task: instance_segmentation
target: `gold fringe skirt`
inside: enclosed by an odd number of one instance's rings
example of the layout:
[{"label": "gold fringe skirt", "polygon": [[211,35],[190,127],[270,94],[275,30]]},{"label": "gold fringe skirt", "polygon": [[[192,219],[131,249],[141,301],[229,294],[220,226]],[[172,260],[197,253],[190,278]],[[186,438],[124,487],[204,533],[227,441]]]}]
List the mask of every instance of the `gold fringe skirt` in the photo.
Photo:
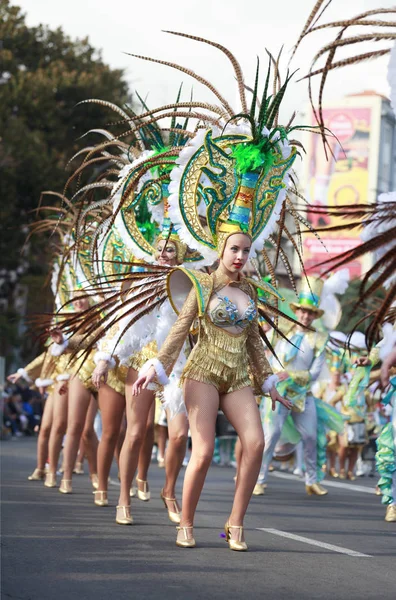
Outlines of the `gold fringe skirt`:
[{"label": "gold fringe skirt", "polygon": [[230,393],[251,385],[246,344],[248,329],[238,334],[232,334],[221,328],[214,325],[206,314],[200,322],[199,338],[189,357],[181,377],[181,385],[186,379],[190,379],[213,385],[220,394]]}]

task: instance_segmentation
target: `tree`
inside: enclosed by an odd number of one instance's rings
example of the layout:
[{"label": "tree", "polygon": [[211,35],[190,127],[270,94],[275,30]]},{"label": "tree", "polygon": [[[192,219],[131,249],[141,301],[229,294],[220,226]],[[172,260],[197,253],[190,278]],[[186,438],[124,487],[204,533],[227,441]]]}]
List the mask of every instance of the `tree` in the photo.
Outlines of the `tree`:
[{"label": "tree", "polygon": [[47,240],[33,239],[23,257],[21,251],[26,235],[28,223],[35,217],[30,213],[37,207],[42,190],[62,191],[66,178],[65,165],[80,146],[77,138],[91,128],[103,127],[114,118],[113,114],[96,105],[76,106],[80,101],[95,97],[122,105],[129,101],[127,84],[122,70],[114,70],[104,63],[99,52],[90,45],[88,39],[72,40],[60,28],[53,31],[46,26],[28,27],[20,8],[11,4],[9,0],[0,0],[0,38],[3,42],[0,48],[0,186],[2,234],[0,244],[0,275],[3,303],[9,312],[3,325],[7,324],[6,348],[0,348],[0,354],[10,353],[10,342],[16,344],[15,334],[10,330],[9,317],[14,314],[13,297],[17,284],[23,283],[23,277],[44,279],[47,267]]}]

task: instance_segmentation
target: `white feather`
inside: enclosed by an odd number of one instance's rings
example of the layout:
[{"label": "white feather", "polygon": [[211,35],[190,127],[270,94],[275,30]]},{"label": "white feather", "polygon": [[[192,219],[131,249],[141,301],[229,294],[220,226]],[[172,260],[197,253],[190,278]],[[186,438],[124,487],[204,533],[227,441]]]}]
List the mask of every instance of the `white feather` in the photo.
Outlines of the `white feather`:
[{"label": "white feather", "polygon": [[387,323],[382,326],[383,334],[383,338],[378,345],[380,349],[380,359],[383,360],[391,353],[396,344],[396,325],[392,325],[389,323]]},{"label": "white feather", "polygon": [[[328,278],[324,283],[322,293],[322,300],[324,300],[328,294],[336,294],[343,295],[347,289],[349,284],[350,277],[348,269],[341,269]],[[320,303],[320,308],[322,308],[322,303]]]},{"label": "white feather", "polygon": [[356,331],[351,334],[349,342],[351,347],[358,349],[365,350],[367,349],[366,343],[365,336],[362,332]]},{"label": "white feather", "polygon": [[182,413],[186,414],[186,408],[185,408],[183,392],[179,385],[179,378],[171,376],[169,384],[164,387],[163,398],[164,398],[163,407],[164,409],[169,411],[170,421],[177,415]]}]

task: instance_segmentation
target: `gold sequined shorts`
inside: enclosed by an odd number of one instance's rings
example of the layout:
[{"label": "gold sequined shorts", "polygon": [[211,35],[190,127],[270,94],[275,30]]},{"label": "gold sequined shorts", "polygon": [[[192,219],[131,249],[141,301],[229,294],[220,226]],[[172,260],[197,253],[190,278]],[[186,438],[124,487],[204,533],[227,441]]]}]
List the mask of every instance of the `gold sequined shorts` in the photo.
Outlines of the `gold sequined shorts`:
[{"label": "gold sequined shorts", "polygon": [[107,383],[111,388],[122,395],[125,395],[125,388],[126,378],[128,370],[128,367],[124,365],[118,365],[113,369],[109,370],[108,376]]},{"label": "gold sequined shorts", "polygon": [[57,381],[57,377],[60,375],[70,374],[70,364],[69,366],[70,355],[64,353],[57,357],[54,357],[54,368],[51,374],[48,375],[48,378],[53,380],[55,382],[46,388],[47,393],[49,394],[53,392]]},{"label": "gold sequined shorts", "polygon": [[181,383],[189,379],[213,385],[221,395],[233,392],[252,385],[250,378],[246,348],[247,331],[237,334],[232,334],[213,324],[208,317],[204,317],[201,322],[198,343],[193,349],[181,376]]},{"label": "gold sequined shorts", "polygon": [[92,392],[97,392],[97,390],[93,384],[91,378],[96,365],[93,359],[95,353],[95,349],[88,354],[84,361],[84,355],[78,356],[76,360],[73,364],[69,366],[68,372],[70,372],[71,376],[76,375],[79,379],[86,389]]},{"label": "gold sequined shorts", "polygon": [[332,430],[327,433],[328,439],[327,450],[331,452],[338,452],[339,449],[338,436],[337,432]]},{"label": "gold sequined shorts", "polygon": [[129,361],[127,366],[137,371],[139,371],[144,364],[149,360],[154,359],[157,355],[157,345],[155,341],[152,341],[136,354],[130,357]]}]

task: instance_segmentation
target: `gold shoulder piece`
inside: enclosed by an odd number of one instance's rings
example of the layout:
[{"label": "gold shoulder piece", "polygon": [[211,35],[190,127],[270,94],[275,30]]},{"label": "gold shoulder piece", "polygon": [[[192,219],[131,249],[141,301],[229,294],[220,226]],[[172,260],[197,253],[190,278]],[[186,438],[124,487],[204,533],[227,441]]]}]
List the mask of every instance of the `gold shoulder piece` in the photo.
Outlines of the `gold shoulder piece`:
[{"label": "gold shoulder piece", "polygon": [[168,295],[171,305],[178,315],[192,287],[195,289],[198,306],[198,316],[202,317],[205,313],[212,293],[213,285],[213,280],[209,274],[198,271],[194,271],[181,267],[177,267],[168,275],[167,282],[167,287]]}]

